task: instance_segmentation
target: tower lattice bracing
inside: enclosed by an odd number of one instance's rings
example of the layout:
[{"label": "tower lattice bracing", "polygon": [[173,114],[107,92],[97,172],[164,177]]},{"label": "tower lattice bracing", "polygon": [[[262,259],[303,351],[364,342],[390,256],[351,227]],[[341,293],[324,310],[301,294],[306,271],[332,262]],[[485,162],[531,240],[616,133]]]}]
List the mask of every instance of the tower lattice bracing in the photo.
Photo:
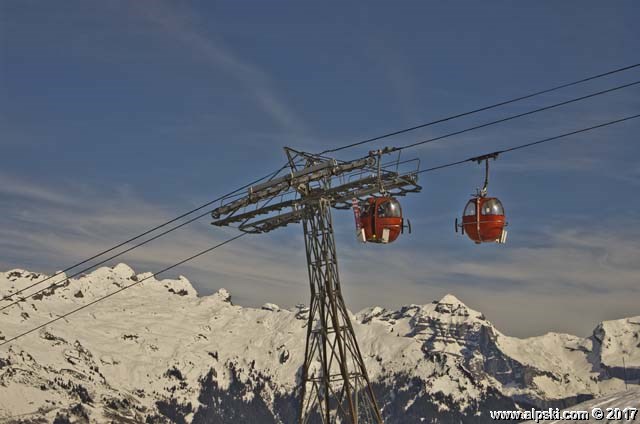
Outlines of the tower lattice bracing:
[{"label": "tower lattice bracing", "polygon": [[307,332],[305,355],[302,371],[299,419],[299,423],[383,423],[341,291],[331,213],[331,203],[322,197],[316,204],[307,206],[307,212],[303,219],[303,225],[311,294]]},{"label": "tower lattice bracing", "polygon": [[219,226],[237,225],[241,231],[255,234],[264,233],[294,223],[302,222],[304,234],[311,294],[307,331],[305,356],[300,375],[300,404],[298,419],[300,423],[379,424],[383,422],[341,291],[332,220],[331,209],[350,209],[353,203],[381,193],[398,196],[420,191],[421,187],[417,183],[418,170],[399,172],[399,164],[414,164],[416,160],[398,161],[382,166],[380,159],[390,151],[371,152],[368,156],[350,161],[342,161],[285,148],[290,168],[286,174],[249,187],[246,195],[229,196],[212,212],[213,224]]}]

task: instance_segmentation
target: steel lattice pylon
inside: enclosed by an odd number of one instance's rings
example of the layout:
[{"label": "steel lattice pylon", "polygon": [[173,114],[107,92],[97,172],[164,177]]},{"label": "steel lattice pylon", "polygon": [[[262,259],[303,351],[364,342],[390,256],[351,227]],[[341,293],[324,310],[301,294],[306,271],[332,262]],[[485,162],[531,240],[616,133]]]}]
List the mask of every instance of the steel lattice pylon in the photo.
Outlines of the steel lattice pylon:
[{"label": "steel lattice pylon", "polygon": [[341,292],[331,213],[331,205],[328,199],[320,198],[316,205],[309,205],[303,220],[303,225],[311,294],[306,343],[305,356],[302,373],[299,419],[300,423],[316,422],[329,423],[343,422],[354,423],[362,422],[371,423],[382,423],[380,412],[369,379],[366,369]]},{"label": "steel lattice pylon", "polygon": [[[381,157],[391,151],[386,150],[371,152],[368,156],[350,161],[340,161],[285,148],[289,161],[290,169],[287,174],[249,187],[246,195],[234,196],[226,199],[212,212],[213,224],[219,226],[238,224],[239,229],[248,233],[265,233],[292,223],[303,222],[311,296],[307,329],[305,356],[300,379],[300,406],[298,417],[300,423],[347,424],[369,423],[378,424],[383,422],[341,291],[332,221],[331,209],[349,209],[355,199],[360,200],[382,193],[400,196],[422,189],[417,183],[418,169],[403,173],[399,172],[399,164],[415,163],[415,160],[392,162],[390,168],[381,164]],[[256,218],[269,215],[261,220]]]}]

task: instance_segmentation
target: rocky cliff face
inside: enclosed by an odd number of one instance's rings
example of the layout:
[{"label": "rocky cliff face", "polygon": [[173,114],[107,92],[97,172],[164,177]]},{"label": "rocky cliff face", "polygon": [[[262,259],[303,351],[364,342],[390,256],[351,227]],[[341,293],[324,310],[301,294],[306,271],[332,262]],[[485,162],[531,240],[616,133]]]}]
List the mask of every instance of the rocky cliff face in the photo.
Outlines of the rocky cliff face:
[{"label": "rocky cliff face", "polygon": [[[290,311],[268,303],[261,309],[234,306],[226,290],[200,298],[185,277],[175,280],[149,280],[58,323],[0,347],[0,417],[9,422],[68,422],[289,423],[295,421],[297,402],[297,379],[303,358],[307,309],[302,305]],[[465,423],[491,422],[487,410],[523,407],[564,407],[624,388],[624,372],[635,385],[640,377],[640,317],[601,323],[589,339],[554,333],[522,340],[503,335],[482,315],[449,294],[438,301],[422,305],[410,305],[394,311],[372,307],[353,316],[354,326],[386,423],[438,422]],[[0,342],[145,276],[122,264],[112,268],[104,268],[0,312]],[[0,274],[0,296],[24,287],[44,277],[21,269]]]}]

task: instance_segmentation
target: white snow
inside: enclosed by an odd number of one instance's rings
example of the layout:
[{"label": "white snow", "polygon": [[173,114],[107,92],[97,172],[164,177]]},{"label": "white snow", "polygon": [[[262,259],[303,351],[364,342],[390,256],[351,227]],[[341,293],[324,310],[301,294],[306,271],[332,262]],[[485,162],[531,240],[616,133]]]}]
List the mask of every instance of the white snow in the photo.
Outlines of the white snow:
[{"label": "white snow", "polygon": [[[616,408],[623,410],[626,408],[635,408],[638,412],[633,419],[609,420],[597,420],[592,417],[587,421],[582,420],[578,421],[568,420],[559,421],[551,420],[543,420],[538,422],[543,423],[547,423],[551,424],[560,423],[574,424],[587,422],[602,423],[624,423],[637,422],[640,418],[640,389],[634,387],[633,389],[617,392],[582,403],[574,405],[566,409],[573,411],[586,411],[591,412],[592,408],[597,407],[601,408],[607,414],[606,408]],[[528,421],[524,424],[534,423],[534,421]]]},{"label": "white snow", "polygon": [[[269,378],[262,397],[272,398],[278,393],[290,393],[296,386],[296,375],[304,358],[307,308],[301,305],[290,311],[268,302],[260,310],[233,305],[230,293],[224,288],[209,296],[200,297],[187,278],[181,276],[177,279],[148,280],[74,315],[0,348],[0,415],[29,414],[40,408],[52,411],[42,414],[50,418],[55,416],[55,410],[78,401],[56,382],[81,384],[93,399],[122,398],[123,393],[150,410],[154,410],[156,399],[170,397],[198,408],[200,380],[213,369],[219,386],[226,389],[231,382],[230,365],[236,370],[238,380],[249,385],[254,384],[257,372]],[[452,398],[463,408],[472,404],[490,387],[510,396],[525,395],[537,399],[560,399],[578,394],[599,394],[620,390],[625,384],[618,378],[601,381],[599,364],[593,364],[594,342],[605,365],[618,366],[624,354],[627,367],[640,367],[640,354],[637,347],[640,317],[604,322],[595,333],[602,338],[601,342],[555,333],[522,340],[503,335],[480,313],[468,307],[450,293],[437,302],[406,306],[396,311],[375,307],[366,309],[351,318],[371,379],[394,383],[399,374],[424,379],[426,393],[433,394],[440,392]],[[37,299],[29,299],[0,313],[0,342],[68,311],[151,275],[138,274],[124,263],[111,268],[103,267]],[[497,381],[498,372],[491,374],[484,370],[483,344],[494,343],[498,356],[542,371],[525,386]],[[24,288],[45,276],[18,269],[0,273],[0,296]],[[90,410],[92,419],[99,423],[103,417],[99,407]],[[472,369],[463,368],[465,357]]]}]

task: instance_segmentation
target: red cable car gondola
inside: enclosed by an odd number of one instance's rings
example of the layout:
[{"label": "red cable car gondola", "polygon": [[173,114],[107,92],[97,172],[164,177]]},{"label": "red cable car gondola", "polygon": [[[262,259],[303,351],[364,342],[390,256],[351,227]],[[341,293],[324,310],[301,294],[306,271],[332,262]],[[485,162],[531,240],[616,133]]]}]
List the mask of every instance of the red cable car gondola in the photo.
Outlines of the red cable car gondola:
[{"label": "red cable car gondola", "polygon": [[[395,198],[387,196],[381,197],[369,197],[362,209],[355,198],[353,204],[356,223],[358,239],[363,242],[384,243],[390,243],[396,240],[400,234],[404,232],[404,220],[400,204]],[[407,219],[407,223],[410,233],[410,224]]]},{"label": "red cable car gondola", "polygon": [[462,224],[458,224],[458,219],[456,219],[455,227],[456,233],[460,227],[463,235],[466,233],[469,238],[477,244],[488,242],[505,243],[507,235],[505,228],[507,224],[503,205],[498,198],[492,197],[487,197],[489,166],[488,160],[491,158],[496,158],[497,154],[484,156],[476,159],[479,163],[484,160],[486,165],[485,172],[485,180],[484,187],[471,199],[467,203],[463,212]]},{"label": "red cable car gondola", "polygon": [[[356,225],[356,233],[358,240],[362,242],[385,243],[383,244],[394,242],[404,231],[405,224],[400,203],[393,197],[389,196],[382,183],[381,176],[381,154],[387,152],[388,148],[375,151],[370,151],[370,156],[377,156],[377,161],[378,189],[382,196],[372,196],[367,198],[362,206],[357,198],[352,198],[352,204]],[[407,220],[407,227],[410,234],[411,232],[411,226],[409,220]]]}]

